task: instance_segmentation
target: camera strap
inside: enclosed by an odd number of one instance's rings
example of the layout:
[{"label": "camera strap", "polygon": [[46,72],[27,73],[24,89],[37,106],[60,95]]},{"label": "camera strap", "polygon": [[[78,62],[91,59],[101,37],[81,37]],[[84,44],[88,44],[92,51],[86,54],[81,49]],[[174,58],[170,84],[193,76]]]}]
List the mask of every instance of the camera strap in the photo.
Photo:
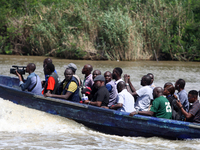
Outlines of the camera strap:
[{"label": "camera strap", "polygon": [[35,75],[36,77],[36,82],[34,86],[29,90],[28,91],[30,92],[34,89],[37,84],[37,75]]}]

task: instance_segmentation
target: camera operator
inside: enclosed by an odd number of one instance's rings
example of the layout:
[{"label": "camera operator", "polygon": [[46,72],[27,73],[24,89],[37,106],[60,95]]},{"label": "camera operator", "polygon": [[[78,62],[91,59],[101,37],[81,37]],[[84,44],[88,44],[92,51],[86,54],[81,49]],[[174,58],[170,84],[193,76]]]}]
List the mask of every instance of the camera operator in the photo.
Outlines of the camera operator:
[{"label": "camera operator", "polygon": [[34,72],[36,68],[35,64],[33,63],[29,63],[26,68],[26,72],[29,73],[29,77],[28,75],[27,80],[24,80],[23,76],[17,72],[17,71],[16,69],[16,74],[19,78],[20,82],[19,84],[22,90],[23,91],[27,89],[28,91],[33,93],[36,94],[41,94],[42,90],[42,87],[40,77],[34,73]]}]

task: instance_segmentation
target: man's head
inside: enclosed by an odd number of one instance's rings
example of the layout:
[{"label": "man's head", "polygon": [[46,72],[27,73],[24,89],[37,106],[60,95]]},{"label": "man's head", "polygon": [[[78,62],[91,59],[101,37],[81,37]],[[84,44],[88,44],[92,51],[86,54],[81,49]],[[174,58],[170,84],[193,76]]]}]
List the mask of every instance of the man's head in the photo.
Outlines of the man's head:
[{"label": "man's head", "polygon": [[173,95],[175,91],[175,88],[171,82],[167,82],[167,84],[166,82],[164,86],[164,90],[163,94],[167,96],[169,95]]},{"label": "man's head", "polygon": [[77,69],[77,66],[73,63],[69,63],[66,68],[66,69],[70,68],[73,72],[74,75]]},{"label": "man's head", "polygon": [[96,76],[101,75],[101,71],[99,70],[94,70],[93,73],[93,80],[94,80]]},{"label": "man's head", "polygon": [[43,68],[49,63],[53,64],[52,63],[52,59],[50,58],[46,58],[45,60],[44,58],[43,64]]},{"label": "man's head", "polygon": [[126,89],[126,86],[124,81],[120,81],[117,85],[117,88],[119,94],[122,90]]},{"label": "man's head", "polygon": [[163,89],[160,87],[156,87],[155,89],[154,87],[153,94],[153,98],[155,99],[163,95]]},{"label": "man's head", "polygon": [[67,68],[64,73],[65,79],[66,81],[70,81],[73,75],[73,73],[72,69],[68,68]]},{"label": "man's head", "polygon": [[84,66],[82,70],[82,74],[85,74],[87,77],[90,73],[91,75],[91,73],[93,69],[92,65],[88,64]]},{"label": "man's head", "polygon": [[50,75],[53,71],[54,73],[55,68],[53,64],[51,63],[47,63],[47,65],[45,65],[44,70],[45,75]]},{"label": "man's head", "polygon": [[179,91],[184,89],[185,85],[185,81],[182,79],[178,79],[175,84],[175,89]]},{"label": "man's head", "polygon": [[36,67],[34,63],[29,63],[26,68],[26,72],[29,73],[31,73],[35,71]]},{"label": "man's head", "polygon": [[119,67],[117,67],[113,69],[112,78],[116,80],[116,81],[121,78],[121,76],[123,72],[121,68]]},{"label": "man's head", "polygon": [[105,79],[103,75],[99,75],[95,77],[94,81],[94,85],[96,88],[100,88],[100,87],[105,85]]},{"label": "man's head", "polygon": [[154,79],[154,75],[151,73],[146,74],[151,77],[151,85],[153,83]]},{"label": "man's head", "polygon": [[198,92],[196,90],[192,90],[188,92],[188,99],[190,103],[194,103],[198,98]]},{"label": "man's head", "polygon": [[151,83],[151,77],[147,75],[144,75],[141,80],[141,85],[144,86],[152,84]]},{"label": "man's head", "polygon": [[106,71],[104,74],[105,80],[106,83],[110,82],[112,79],[112,73],[110,71]]}]

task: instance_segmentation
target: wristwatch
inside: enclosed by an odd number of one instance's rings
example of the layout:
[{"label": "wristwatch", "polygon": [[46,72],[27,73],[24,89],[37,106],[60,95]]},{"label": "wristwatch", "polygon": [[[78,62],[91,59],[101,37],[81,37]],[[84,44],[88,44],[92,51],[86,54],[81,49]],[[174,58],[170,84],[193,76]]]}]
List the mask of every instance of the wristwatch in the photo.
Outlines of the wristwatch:
[{"label": "wristwatch", "polygon": [[129,86],[129,83],[126,83],[126,86]]}]

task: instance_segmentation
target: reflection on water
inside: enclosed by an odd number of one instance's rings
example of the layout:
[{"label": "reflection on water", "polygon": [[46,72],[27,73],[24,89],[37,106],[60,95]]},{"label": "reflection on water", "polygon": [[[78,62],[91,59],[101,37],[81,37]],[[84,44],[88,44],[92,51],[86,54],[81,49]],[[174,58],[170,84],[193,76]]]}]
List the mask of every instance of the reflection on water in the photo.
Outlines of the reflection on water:
[{"label": "reflection on water", "polygon": [[[73,121],[62,117],[52,115],[42,112],[14,104],[12,102],[0,99],[0,107],[1,105],[0,114],[0,149],[184,149],[200,149],[200,140],[176,141],[168,140],[155,137],[151,138],[135,137],[123,137],[103,134],[89,129],[84,126]],[[93,61],[71,60],[53,58],[53,62],[61,79],[64,79],[64,74],[65,67],[68,63],[72,62],[76,64],[78,68],[76,73],[82,80],[84,76],[81,73],[82,67],[86,64],[92,64],[94,69],[99,69],[103,73],[106,71],[112,71],[116,67],[121,67],[123,70],[123,74],[130,74],[132,83],[135,85],[136,89],[140,89],[140,80],[142,76],[150,72],[155,75],[155,86],[163,86],[165,82],[175,82],[178,78],[182,78],[186,80],[186,91],[193,89],[199,90],[199,86],[200,76],[199,77],[200,68],[198,62],[173,62],[167,61],[163,62],[149,61],[123,62],[99,61]],[[31,62],[35,63],[37,68],[35,72],[39,75],[41,79],[44,79],[42,63],[45,57],[32,57],[0,55],[0,68],[1,66],[0,74],[2,75],[15,76],[9,73],[9,71],[12,65],[26,65]]]}]

